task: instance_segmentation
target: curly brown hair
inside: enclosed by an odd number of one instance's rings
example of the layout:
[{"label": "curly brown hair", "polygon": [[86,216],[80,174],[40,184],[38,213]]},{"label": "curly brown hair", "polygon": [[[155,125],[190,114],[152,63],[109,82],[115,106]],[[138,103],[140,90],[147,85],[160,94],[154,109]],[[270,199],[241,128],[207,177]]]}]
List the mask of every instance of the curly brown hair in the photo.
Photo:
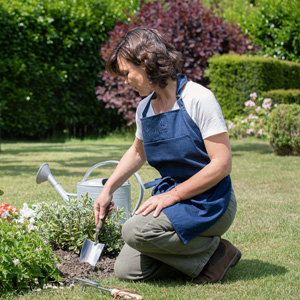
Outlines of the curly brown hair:
[{"label": "curly brown hair", "polygon": [[154,86],[158,84],[161,89],[167,86],[167,81],[169,78],[176,80],[177,75],[181,73],[182,61],[182,54],[176,50],[174,46],[170,43],[155,29],[143,28],[135,28],[124,36],[115,46],[110,54],[106,64],[106,69],[111,75],[118,76],[123,76],[123,75],[119,68],[118,59],[121,57],[138,66],[139,65],[144,64],[149,83]]}]

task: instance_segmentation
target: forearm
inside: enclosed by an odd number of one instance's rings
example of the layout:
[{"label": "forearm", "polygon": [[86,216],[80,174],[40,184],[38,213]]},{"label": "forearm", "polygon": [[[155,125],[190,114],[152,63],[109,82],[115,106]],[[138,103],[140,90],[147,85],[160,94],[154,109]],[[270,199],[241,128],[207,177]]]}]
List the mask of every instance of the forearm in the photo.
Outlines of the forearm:
[{"label": "forearm", "polygon": [[203,193],[209,189],[214,186],[230,173],[231,168],[228,166],[224,166],[220,165],[217,161],[212,161],[200,171],[193,176],[187,180],[180,184],[170,191],[177,199],[177,201],[181,201],[192,198],[197,195]]},{"label": "forearm", "polygon": [[98,196],[94,204],[95,224],[97,224],[99,219],[103,219],[107,213],[107,207],[110,207],[114,192],[132,175],[144,164],[146,160],[143,148],[142,141],[135,139],[133,144],[127,151],[123,156],[117,166],[113,173],[109,178]]},{"label": "forearm", "polygon": [[228,162],[224,161],[225,165],[221,163],[216,160],[212,160],[209,164],[200,171],[190,178],[177,186],[171,190],[167,192],[153,196],[144,202],[136,212],[136,214],[141,214],[146,215],[150,212],[154,210],[153,217],[157,217],[162,209],[166,207],[171,206],[179,202],[189,199],[206,191],[212,187],[220,181],[226,176],[230,173],[231,167],[231,160],[230,157]]},{"label": "forearm", "polygon": [[218,135],[208,138],[204,140],[206,148],[210,158],[210,162],[200,171],[190,178],[175,188],[173,192],[178,198],[179,196],[181,201],[191,198],[196,195],[198,195],[206,191],[215,185],[219,182],[225,177],[230,174],[232,167],[232,158],[229,140],[227,133],[223,133]]}]

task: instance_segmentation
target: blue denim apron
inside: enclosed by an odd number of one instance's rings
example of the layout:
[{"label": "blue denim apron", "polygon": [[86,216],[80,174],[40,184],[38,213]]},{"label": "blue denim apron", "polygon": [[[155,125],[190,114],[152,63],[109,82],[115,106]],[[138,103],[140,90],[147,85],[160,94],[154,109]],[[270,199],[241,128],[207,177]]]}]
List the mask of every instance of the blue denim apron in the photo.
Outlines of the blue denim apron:
[{"label": "blue denim apron", "polygon": [[[177,77],[177,101],[179,109],[165,112],[148,117],[146,117],[151,101],[150,98],[143,112],[141,121],[142,125],[143,141],[144,150],[148,163],[159,171],[161,178],[145,184],[146,189],[153,186],[152,195],[163,193],[172,189],[198,172],[210,162],[199,128],[192,119],[187,112],[181,97],[182,88],[187,81],[186,76],[182,75]],[[231,180],[229,175],[217,184],[205,192],[196,196],[191,199],[185,200],[174,205],[163,209],[163,211],[169,219],[178,235],[185,244],[192,239],[209,228],[223,215],[227,208],[230,200],[231,188]]]}]

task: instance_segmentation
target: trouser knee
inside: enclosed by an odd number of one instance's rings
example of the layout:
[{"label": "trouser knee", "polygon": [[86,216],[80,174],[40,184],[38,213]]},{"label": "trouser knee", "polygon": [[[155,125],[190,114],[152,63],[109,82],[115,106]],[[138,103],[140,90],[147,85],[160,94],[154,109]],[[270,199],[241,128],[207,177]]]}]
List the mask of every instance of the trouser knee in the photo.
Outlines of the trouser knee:
[{"label": "trouser knee", "polygon": [[135,219],[135,216],[126,221],[123,226],[122,231],[122,236],[124,240],[127,244],[133,248],[136,248],[137,245],[145,241],[145,239],[142,233],[142,225],[138,223]]}]

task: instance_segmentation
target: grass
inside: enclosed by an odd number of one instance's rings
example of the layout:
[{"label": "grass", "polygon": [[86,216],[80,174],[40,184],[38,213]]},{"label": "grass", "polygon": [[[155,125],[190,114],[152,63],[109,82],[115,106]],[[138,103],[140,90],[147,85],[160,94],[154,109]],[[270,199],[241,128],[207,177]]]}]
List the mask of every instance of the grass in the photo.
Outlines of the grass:
[{"label": "grass", "polygon": [[[225,236],[242,251],[243,256],[238,265],[227,273],[222,284],[196,286],[191,283],[182,281],[126,282],[111,278],[101,281],[104,286],[133,289],[145,299],[152,300],[162,299],[177,300],[220,299],[300,299],[300,258],[299,243],[300,233],[299,229],[300,219],[300,188],[299,184],[300,172],[300,157],[277,157],[266,141],[254,140],[232,140],[233,164],[232,179],[238,202],[238,212],[234,223]],[[62,201],[50,184],[45,182],[39,185],[35,183],[36,172],[44,162],[48,162],[53,175],[66,191],[76,193],[76,184],[81,181],[88,169],[98,162],[109,160],[118,160],[131,143],[129,139],[117,138],[113,136],[102,140],[92,141],[82,141],[74,140],[64,143],[2,143],[0,157],[0,190],[4,190],[4,195],[0,197],[0,202],[6,202],[21,208],[24,202],[32,204],[44,201]],[[74,289],[45,290],[36,294],[32,292],[18,298],[23,300],[32,299],[50,300],[63,299],[113,299],[108,293],[89,287],[83,292],[77,283]],[[159,175],[146,164],[138,173],[145,183]],[[93,172],[94,177],[108,177],[114,166],[100,167]],[[134,203],[138,196],[138,187],[133,176],[132,183],[132,197]],[[149,195],[149,191],[145,191],[144,200]]]}]

